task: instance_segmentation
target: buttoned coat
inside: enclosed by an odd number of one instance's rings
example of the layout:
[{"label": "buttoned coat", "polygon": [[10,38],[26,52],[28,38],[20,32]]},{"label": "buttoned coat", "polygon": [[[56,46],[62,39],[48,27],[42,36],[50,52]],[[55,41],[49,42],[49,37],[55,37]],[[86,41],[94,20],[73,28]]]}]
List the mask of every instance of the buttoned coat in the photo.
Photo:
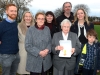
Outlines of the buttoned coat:
[{"label": "buttoned coat", "polygon": [[[75,52],[70,58],[64,57],[59,57],[59,50],[55,50],[55,47],[61,44],[58,43],[60,42],[58,41],[63,40],[62,32],[57,32],[59,33],[55,33],[53,37],[52,43],[52,47],[53,59],[53,66],[58,70],[64,70],[65,67],[67,71],[68,70],[73,70],[75,68],[76,60],[76,55],[78,55],[79,54],[81,50],[81,46],[77,36],[75,33],[71,32],[68,33],[68,40],[71,40],[72,46],[72,48],[75,48]],[[66,36],[66,38],[67,38],[67,37]]]},{"label": "buttoned coat", "polygon": [[[42,69],[43,66],[43,70],[46,71],[52,66],[51,58],[50,54],[51,50],[51,37],[49,28],[46,26],[45,26],[43,30],[40,30],[38,29],[34,26],[30,27],[27,31],[25,41],[25,48],[27,52],[27,61],[26,70],[31,72],[40,73],[41,73]],[[39,52],[45,49],[48,49],[49,51],[49,53],[44,58],[39,55]]]}]

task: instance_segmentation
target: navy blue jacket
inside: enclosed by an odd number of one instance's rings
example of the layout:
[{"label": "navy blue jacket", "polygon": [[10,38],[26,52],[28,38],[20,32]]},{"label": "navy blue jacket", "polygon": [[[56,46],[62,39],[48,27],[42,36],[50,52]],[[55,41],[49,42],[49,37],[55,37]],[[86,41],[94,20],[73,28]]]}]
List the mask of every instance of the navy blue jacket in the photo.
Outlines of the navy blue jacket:
[{"label": "navy blue jacket", "polygon": [[[94,69],[94,74],[92,75],[96,75],[97,74],[97,70],[100,70],[100,46],[99,45],[100,43],[95,43],[96,49],[96,55],[94,61],[95,62]],[[78,74],[79,67],[79,63],[81,56],[82,50],[78,57],[75,70],[75,73]],[[82,49],[81,50],[83,49],[84,45],[82,45]]]}]

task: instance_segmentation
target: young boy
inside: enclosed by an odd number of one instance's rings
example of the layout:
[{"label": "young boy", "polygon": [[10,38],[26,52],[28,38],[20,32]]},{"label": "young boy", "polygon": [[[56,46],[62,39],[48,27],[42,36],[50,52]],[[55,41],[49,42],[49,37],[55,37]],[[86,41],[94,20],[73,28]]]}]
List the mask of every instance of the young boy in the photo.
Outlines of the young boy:
[{"label": "young boy", "polygon": [[98,73],[100,69],[100,49],[98,45],[100,43],[96,42],[94,41],[96,41],[97,33],[92,29],[90,29],[87,33],[88,44],[87,42],[84,46],[83,44],[81,55],[79,61],[79,65],[82,66],[83,66],[83,68],[82,75],[96,75],[97,71]]}]

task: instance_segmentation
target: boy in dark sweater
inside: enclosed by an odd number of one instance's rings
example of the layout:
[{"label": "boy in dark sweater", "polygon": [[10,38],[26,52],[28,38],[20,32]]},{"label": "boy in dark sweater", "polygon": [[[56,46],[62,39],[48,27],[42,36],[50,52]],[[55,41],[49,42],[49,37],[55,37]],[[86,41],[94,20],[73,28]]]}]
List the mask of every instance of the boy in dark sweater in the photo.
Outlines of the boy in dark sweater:
[{"label": "boy in dark sweater", "polygon": [[6,6],[6,10],[7,18],[5,19],[1,22],[0,23],[0,63],[2,67],[2,75],[16,75],[16,73],[19,61],[18,48],[18,35],[17,22],[15,20],[17,16],[17,7],[13,4],[9,4]]},{"label": "boy in dark sweater", "polygon": [[88,44],[87,42],[84,46],[83,44],[81,55],[79,61],[79,65],[82,66],[83,66],[83,70],[82,75],[96,75],[97,73],[98,71],[99,73],[100,67],[100,50],[99,43],[98,42],[94,42],[96,41],[97,33],[92,29],[90,29],[87,33]]}]

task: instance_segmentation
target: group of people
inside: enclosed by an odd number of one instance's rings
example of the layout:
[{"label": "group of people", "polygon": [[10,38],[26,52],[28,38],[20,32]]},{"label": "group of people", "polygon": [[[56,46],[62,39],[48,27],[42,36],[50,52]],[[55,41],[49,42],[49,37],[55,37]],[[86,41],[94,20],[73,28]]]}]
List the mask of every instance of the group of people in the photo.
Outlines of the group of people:
[{"label": "group of people", "polygon": [[[83,8],[78,8],[76,12],[75,13],[71,12],[72,6],[73,5],[69,2],[65,2],[63,5],[63,13],[59,16],[56,19],[52,11],[47,11],[46,13],[40,12],[36,13],[35,18],[33,15],[30,11],[27,11],[23,14],[21,22],[19,23],[16,22],[17,12],[17,6],[13,4],[9,4],[6,6],[6,10],[7,18],[0,22],[0,64],[2,68],[2,75],[16,75],[16,73],[23,75],[47,75],[47,73],[51,73],[49,75],[96,75],[98,71],[99,73],[100,67],[100,46],[98,41],[97,40],[97,33],[95,32],[93,23],[90,22],[89,23],[87,14]],[[63,46],[61,46],[59,42],[61,40],[70,40],[72,45],[71,53],[71,57],[70,58],[64,57],[59,57],[59,55],[60,51],[64,49]]]}]

